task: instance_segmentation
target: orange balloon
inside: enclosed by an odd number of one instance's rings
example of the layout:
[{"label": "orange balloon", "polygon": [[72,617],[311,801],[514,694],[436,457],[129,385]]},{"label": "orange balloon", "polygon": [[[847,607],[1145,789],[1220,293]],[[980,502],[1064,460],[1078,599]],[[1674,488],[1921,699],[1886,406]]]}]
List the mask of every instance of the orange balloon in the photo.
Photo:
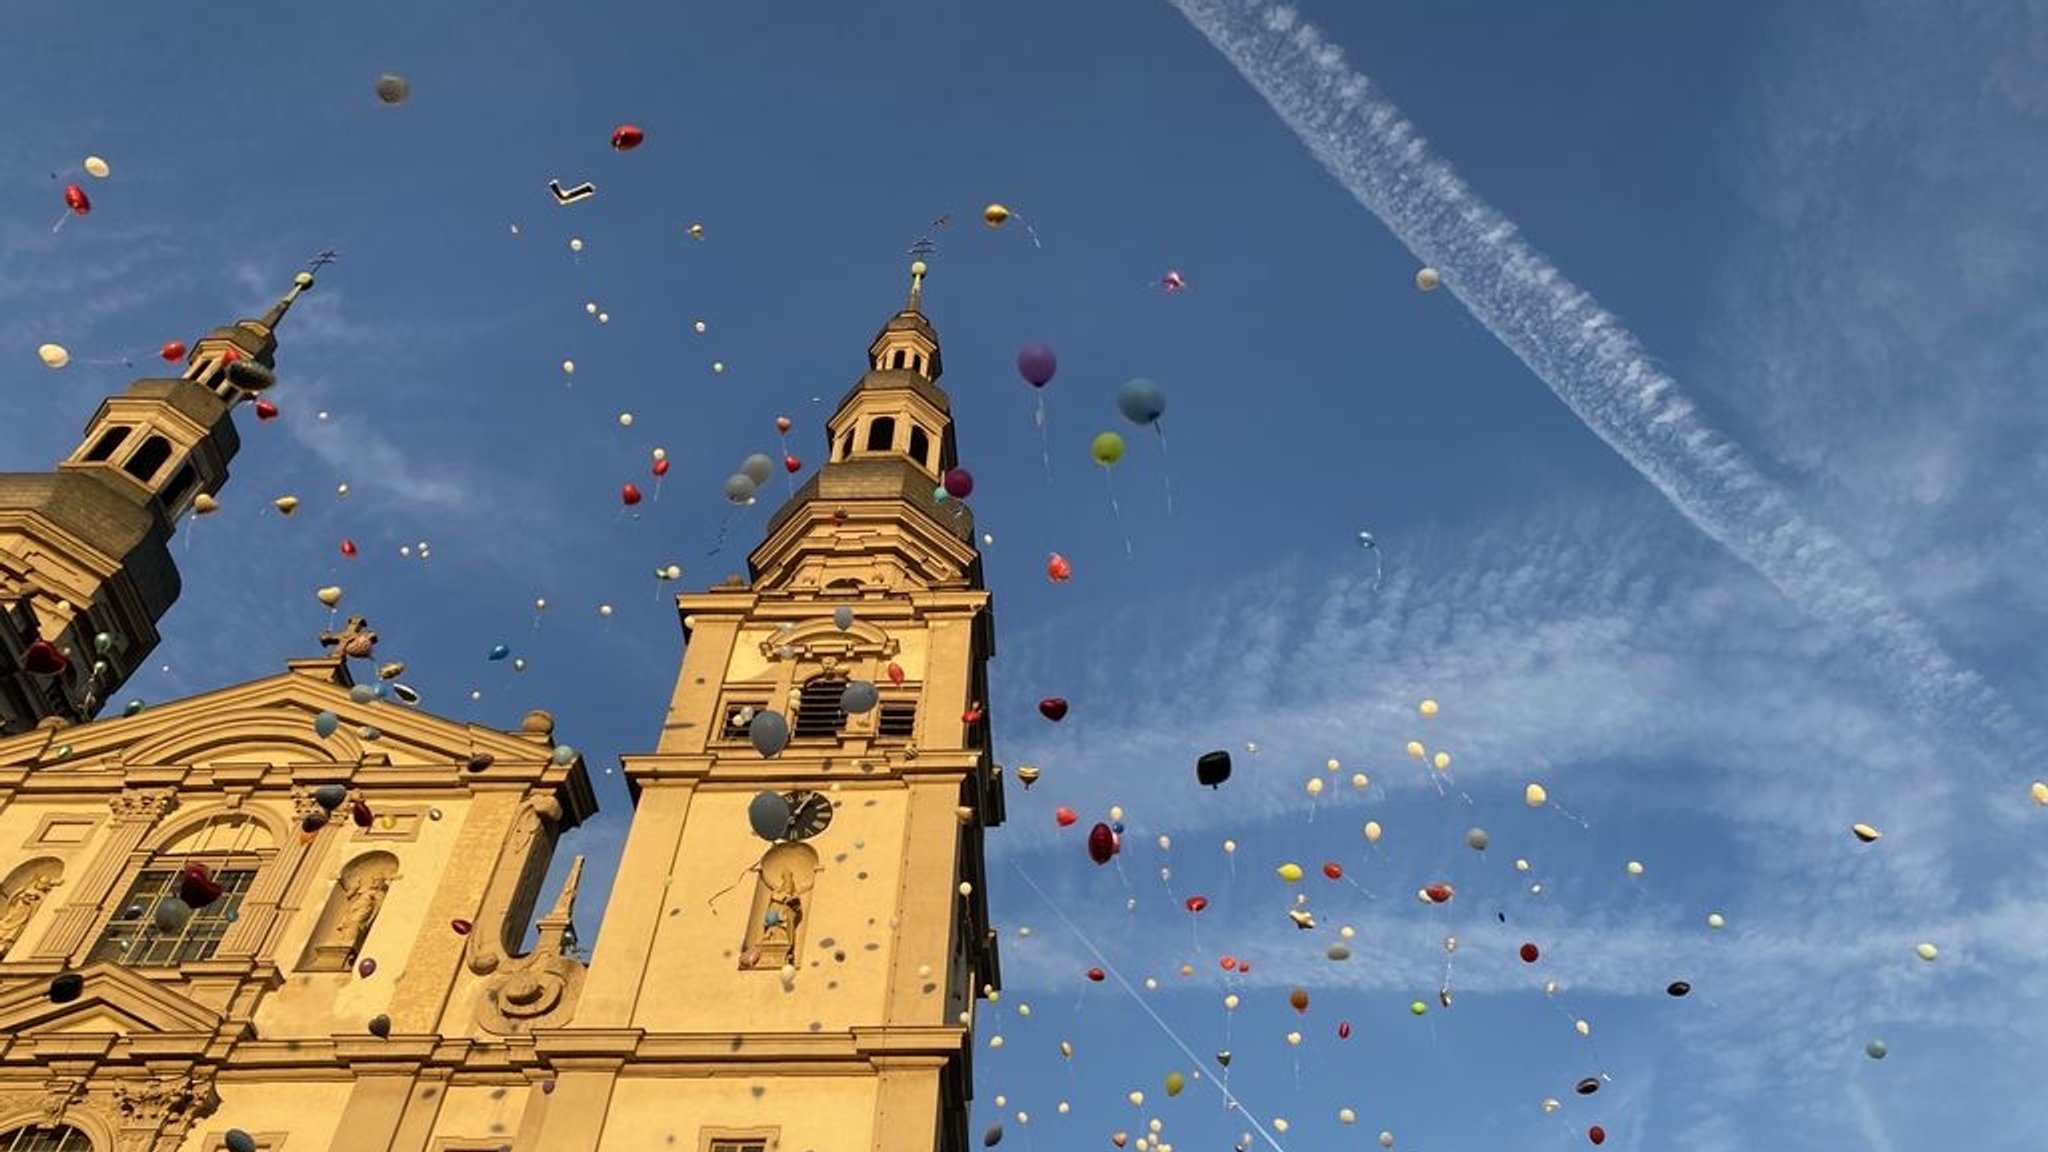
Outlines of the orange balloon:
[{"label": "orange balloon", "polygon": [[1309,995],[1306,990],[1298,988],[1290,992],[1289,1003],[1299,1013],[1305,1014],[1309,1005]]}]

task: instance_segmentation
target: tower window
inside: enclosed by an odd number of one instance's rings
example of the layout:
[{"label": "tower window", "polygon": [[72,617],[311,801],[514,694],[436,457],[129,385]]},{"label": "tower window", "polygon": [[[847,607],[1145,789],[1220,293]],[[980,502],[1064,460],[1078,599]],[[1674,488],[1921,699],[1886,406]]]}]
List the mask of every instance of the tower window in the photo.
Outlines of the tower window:
[{"label": "tower window", "polygon": [[877,738],[889,740],[908,740],[915,736],[917,708],[916,702],[885,702],[880,707],[877,728]]},{"label": "tower window", "polygon": [[928,433],[921,427],[914,425],[910,429],[909,446],[910,455],[929,470],[932,465],[929,457],[930,449],[930,439]]},{"label": "tower window", "polygon": [[840,677],[820,675],[805,683],[801,691],[792,734],[793,739],[831,739],[844,729],[848,716],[841,707],[841,699],[847,682]]},{"label": "tower window", "polygon": [[196,484],[197,477],[195,467],[188,462],[176,475],[164,492],[163,501],[166,508],[172,512],[176,511],[184,498]]},{"label": "tower window", "polygon": [[841,438],[840,447],[838,458],[843,460],[851,456],[853,452],[855,434],[852,429],[848,429]]},{"label": "tower window", "polygon": [[913,354],[911,361],[911,365],[913,370],[921,374],[924,369],[924,359],[922,354]]},{"label": "tower window", "polygon": [[892,369],[900,370],[906,367],[906,354],[905,350],[899,349],[894,352],[891,365]]},{"label": "tower window", "polygon": [[872,452],[886,452],[892,450],[895,432],[895,421],[893,417],[882,416],[874,419],[870,425],[865,450]]},{"label": "tower window", "polygon": [[131,476],[146,483],[152,479],[156,473],[168,460],[173,450],[170,442],[161,435],[151,435],[131,454],[123,469]]},{"label": "tower window", "polygon": [[86,462],[104,462],[110,459],[121,444],[125,441],[131,430],[123,425],[106,429],[92,446],[84,458]]}]

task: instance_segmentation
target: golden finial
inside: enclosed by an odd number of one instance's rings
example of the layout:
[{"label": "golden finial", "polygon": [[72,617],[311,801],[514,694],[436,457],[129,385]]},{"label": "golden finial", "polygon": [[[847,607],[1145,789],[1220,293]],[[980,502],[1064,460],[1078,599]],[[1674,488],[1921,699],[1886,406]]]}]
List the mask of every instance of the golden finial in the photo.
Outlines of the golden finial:
[{"label": "golden finial", "polygon": [[905,310],[915,312],[921,311],[921,300],[922,282],[928,271],[928,265],[921,259],[912,261],[910,268],[912,279],[909,301]]}]

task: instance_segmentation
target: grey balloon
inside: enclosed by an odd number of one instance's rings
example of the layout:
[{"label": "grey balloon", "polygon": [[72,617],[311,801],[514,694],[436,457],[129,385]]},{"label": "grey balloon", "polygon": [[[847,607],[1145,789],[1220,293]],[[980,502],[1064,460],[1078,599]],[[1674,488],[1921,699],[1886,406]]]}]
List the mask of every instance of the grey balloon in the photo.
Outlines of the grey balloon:
[{"label": "grey balloon", "polygon": [[1353,954],[1348,945],[1340,941],[1330,944],[1326,952],[1328,959],[1339,962],[1349,960]]},{"label": "grey balloon", "polygon": [[367,1025],[370,1033],[380,1038],[389,1038],[392,1028],[392,1023],[388,1015],[379,1014],[371,1018]]},{"label": "grey balloon", "polygon": [[180,898],[173,896],[163,900],[156,905],[153,914],[153,921],[157,929],[167,935],[176,935],[183,932],[193,916],[193,908]]},{"label": "grey balloon", "polygon": [[998,1122],[988,1127],[983,1136],[982,1143],[984,1147],[993,1147],[1001,1143],[1004,1135],[1004,1129],[1002,1123]]},{"label": "grey balloon", "polygon": [[745,505],[753,500],[758,486],[756,481],[742,473],[735,473],[727,478],[723,486],[724,497],[729,502],[736,505]]},{"label": "grey balloon", "polygon": [[754,715],[749,725],[749,735],[752,745],[763,757],[772,758],[778,755],[788,744],[790,737],[789,727],[785,718],[778,712],[763,710]]},{"label": "grey balloon", "polygon": [[409,82],[402,76],[387,73],[380,76],[376,82],[375,89],[377,96],[382,103],[389,105],[403,104],[409,95]]},{"label": "grey balloon", "polygon": [[789,805],[784,795],[771,791],[764,791],[757,794],[750,803],[748,813],[750,826],[756,835],[771,842],[780,841],[786,834],[791,813]]},{"label": "grey balloon", "polygon": [[1485,851],[1490,843],[1490,835],[1482,828],[1475,827],[1468,830],[1466,834],[1465,841],[1468,847],[1476,851]]},{"label": "grey balloon", "polygon": [[743,463],[741,471],[757,486],[766,484],[772,476],[776,464],[767,454],[757,453],[747,457]]},{"label": "grey balloon", "polygon": [[1141,425],[1152,424],[1162,417],[1167,403],[1163,388],[1154,381],[1144,378],[1129,380],[1120,390],[1117,397],[1117,405],[1121,413],[1133,423]]},{"label": "grey balloon", "polygon": [[1872,1040],[1866,1046],[1865,1052],[1871,1060],[1882,1060],[1888,1055],[1888,1047],[1882,1040]]},{"label": "grey balloon", "polygon": [[345,785],[330,783],[315,790],[313,797],[320,807],[330,813],[336,811],[348,799],[348,791]]},{"label": "grey balloon", "polygon": [[848,605],[840,605],[835,609],[833,618],[836,626],[842,631],[849,630],[854,623],[855,615],[853,608]]},{"label": "grey balloon", "polygon": [[224,1142],[228,1152],[258,1152],[259,1146],[253,1137],[245,1131],[238,1129],[230,1129],[225,1135]]},{"label": "grey balloon", "polygon": [[870,681],[855,680],[848,683],[843,690],[840,700],[840,708],[850,714],[863,714],[873,710],[879,704],[879,694],[875,685]]}]

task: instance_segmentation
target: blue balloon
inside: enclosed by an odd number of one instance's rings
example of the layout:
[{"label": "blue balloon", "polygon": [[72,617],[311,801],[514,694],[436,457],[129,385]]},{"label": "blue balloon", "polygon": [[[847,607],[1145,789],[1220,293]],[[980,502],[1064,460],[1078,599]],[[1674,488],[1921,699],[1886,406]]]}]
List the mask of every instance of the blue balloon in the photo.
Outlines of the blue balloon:
[{"label": "blue balloon", "polygon": [[509,646],[501,643],[492,647],[489,654],[489,660],[494,661],[503,661],[510,653]]},{"label": "blue balloon", "polygon": [[1154,381],[1144,378],[1136,378],[1124,384],[1117,395],[1117,406],[1125,418],[1138,425],[1153,424],[1162,417],[1166,409],[1166,397],[1163,389]]}]

